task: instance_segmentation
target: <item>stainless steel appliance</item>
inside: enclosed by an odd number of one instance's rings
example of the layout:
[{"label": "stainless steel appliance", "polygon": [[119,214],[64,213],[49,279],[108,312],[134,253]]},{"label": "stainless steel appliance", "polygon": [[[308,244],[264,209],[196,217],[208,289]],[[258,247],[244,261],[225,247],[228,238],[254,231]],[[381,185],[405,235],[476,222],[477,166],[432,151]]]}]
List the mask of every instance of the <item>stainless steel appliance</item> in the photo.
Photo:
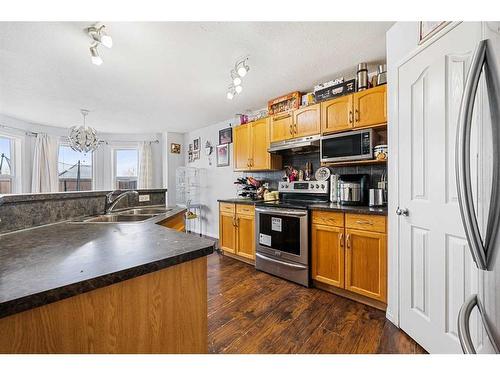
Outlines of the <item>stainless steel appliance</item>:
[{"label": "stainless steel appliance", "polygon": [[320,135],[314,135],[312,136],[307,136],[305,137],[271,143],[268,151],[272,153],[291,150],[292,151],[308,151],[317,150],[319,147],[319,143]]},{"label": "stainless steel appliance", "polygon": [[340,133],[321,137],[320,142],[320,146],[321,162],[331,162],[353,160],[373,159],[373,129],[368,129],[366,130],[359,130]]},{"label": "stainless steel appliance", "polygon": [[[481,352],[500,353],[500,239],[498,235],[500,228],[500,65],[500,33],[491,30],[488,35],[492,38],[480,41],[470,63],[470,68],[465,85],[460,109],[456,141],[456,158],[455,162],[458,199],[463,225],[472,257],[481,274],[479,292],[470,296],[461,307],[458,318],[458,336],[464,353],[477,353],[471,337],[469,320],[473,309],[477,307],[488,339],[481,348]],[[479,186],[485,187],[489,193],[484,201],[479,199],[475,208],[471,172],[471,133],[474,105],[477,90],[482,74],[486,80],[487,100],[489,105],[479,109],[488,108],[490,125],[481,130],[490,135],[481,141],[481,155],[488,155],[482,159],[481,180]],[[483,224],[482,231],[479,223]],[[483,215],[476,215],[482,211]]]},{"label": "stainless steel appliance", "polygon": [[369,189],[369,206],[375,207],[378,206],[383,206],[384,204],[384,190],[382,189]]},{"label": "stainless steel appliance", "polygon": [[309,223],[308,207],[311,203],[328,202],[329,196],[329,181],[296,181],[294,182],[280,182],[278,187],[279,195],[279,201],[263,202],[257,203],[255,208],[256,216],[255,230],[256,258],[255,265],[256,269],[278,276],[305,286],[309,286],[309,237],[308,233]]},{"label": "stainless steel appliance", "polygon": [[387,69],[386,64],[380,64],[382,65],[378,65],[377,76],[377,86],[382,85],[387,83]]},{"label": "stainless steel appliance", "polygon": [[368,202],[368,197],[369,175],[365,174],[347,174],[343,175],[340,175],[339,182],[339,201],[341,205],[366,205]]},{"label": "stainless steel appliance", "polygon": [[357,90],[359,91],[366,90],[368,87],[368,74],[367,63],[359,63],[357,67]]}]

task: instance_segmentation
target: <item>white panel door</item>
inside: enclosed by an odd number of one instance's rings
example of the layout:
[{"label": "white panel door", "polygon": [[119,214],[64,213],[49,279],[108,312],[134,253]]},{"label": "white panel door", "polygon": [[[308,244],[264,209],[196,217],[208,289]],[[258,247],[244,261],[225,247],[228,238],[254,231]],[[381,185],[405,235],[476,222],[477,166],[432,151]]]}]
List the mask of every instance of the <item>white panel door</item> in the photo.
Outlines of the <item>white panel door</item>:
[{"label": "white panel door", "polygon": [[463,23],[458,26],[399,67],[399,85],[398,89],[399,111],[399,207],[408,209],[409,217],[400,216],[400,326],[430,353],[461,353],[457,332],[457,321],[458,311],[465,298],[478,289],[478,272],[471,258],[462,225],[455,181],[455,139],[457,122],[462,93],[472,53],[481,34],[480,23]]}]

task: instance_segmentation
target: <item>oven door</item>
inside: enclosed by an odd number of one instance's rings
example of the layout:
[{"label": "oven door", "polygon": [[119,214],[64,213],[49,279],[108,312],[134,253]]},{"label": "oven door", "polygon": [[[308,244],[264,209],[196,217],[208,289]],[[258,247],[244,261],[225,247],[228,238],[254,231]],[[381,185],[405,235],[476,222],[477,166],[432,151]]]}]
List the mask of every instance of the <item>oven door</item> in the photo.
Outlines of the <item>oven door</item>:
[{"label": "oven door", "polygon": [[352,160],[370,159],[373,157],[372,130],[359,130],[325,136],[321,138],[320,142],[321,162],[330,162]]},{"label": "oven door", "polygon": [[288,260],[306,265],[308,264],[308,214],[306,210],[269,208],[259,207],[255,210],[257,214],[256,221],[256,249],[257,253],[267,254],[275,258]]}]

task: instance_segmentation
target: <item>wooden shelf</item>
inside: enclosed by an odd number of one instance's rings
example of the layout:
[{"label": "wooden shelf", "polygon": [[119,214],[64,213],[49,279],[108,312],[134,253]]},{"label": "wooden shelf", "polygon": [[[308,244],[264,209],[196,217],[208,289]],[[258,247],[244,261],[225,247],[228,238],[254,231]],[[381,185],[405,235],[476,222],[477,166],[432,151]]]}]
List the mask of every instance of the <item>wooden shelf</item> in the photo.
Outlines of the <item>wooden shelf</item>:
[{"label": "wooden shelf", "polygon": [[371,159],[367,159],[369,160],[346,161],[335,162],[327,163],[321,163],[321,166],[337,167],[344,166],[351,166],[364,165],[385,164],[387,163],[387,159],[383,160]]}]

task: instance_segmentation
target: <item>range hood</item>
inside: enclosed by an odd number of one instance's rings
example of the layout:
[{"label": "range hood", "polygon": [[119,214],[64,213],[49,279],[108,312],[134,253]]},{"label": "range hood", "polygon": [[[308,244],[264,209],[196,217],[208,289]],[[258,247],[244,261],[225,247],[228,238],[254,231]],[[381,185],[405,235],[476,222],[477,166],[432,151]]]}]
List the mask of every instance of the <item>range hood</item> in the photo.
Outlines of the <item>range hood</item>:
[{"label": "range hood", "polygon": [[315,150],[319,148],[320,139],[320,135],[314,135],[305,137],[271,143],[268,152],[273,153],[277,153],[281,151],[289,151],[287,150],[296,151],[311,151]]}]

